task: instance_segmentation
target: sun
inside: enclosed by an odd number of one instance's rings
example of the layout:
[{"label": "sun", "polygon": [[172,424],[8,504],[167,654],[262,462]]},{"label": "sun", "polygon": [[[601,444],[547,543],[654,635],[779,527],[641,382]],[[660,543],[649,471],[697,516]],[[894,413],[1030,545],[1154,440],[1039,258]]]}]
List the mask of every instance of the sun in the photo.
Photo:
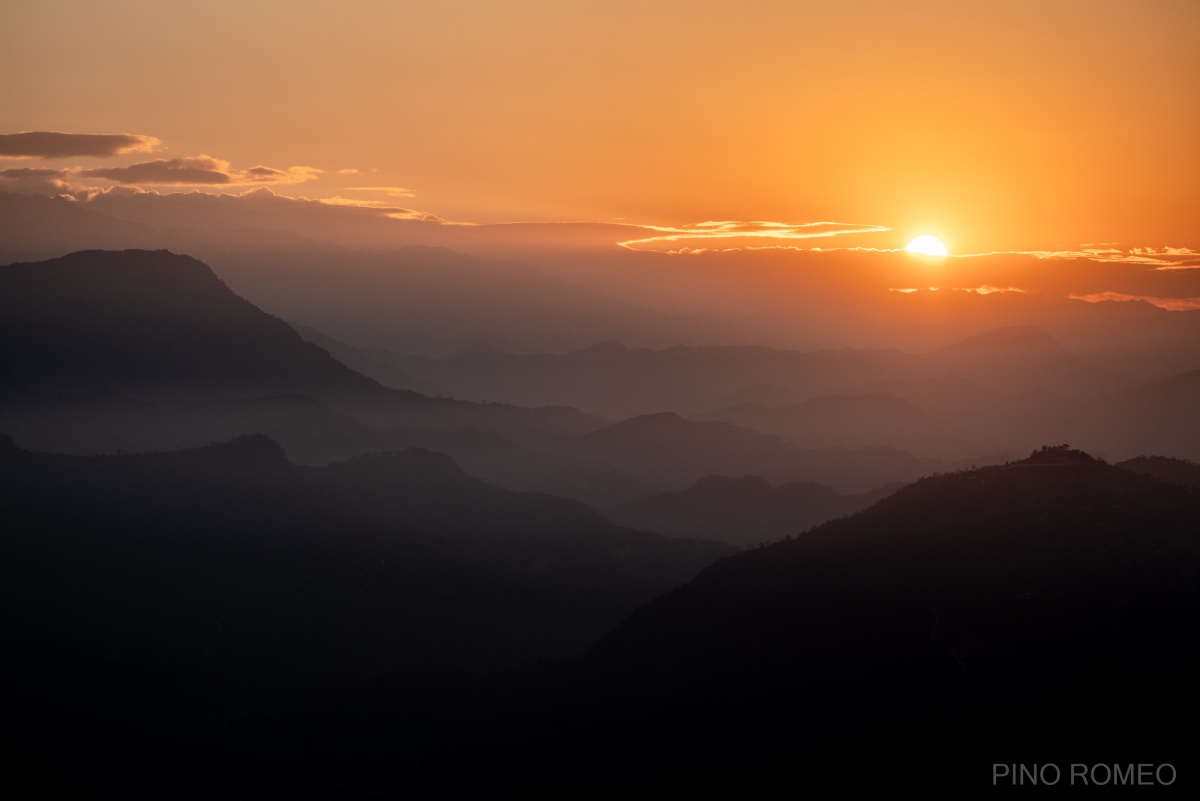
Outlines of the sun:
[{"label": "sun", "polygon": [[917,237],[910,241],[906,247],[906,251],[910,253],[930,256],[945,257],[948,253],[946,246],[937,238],[929,235],[923,235]]}]

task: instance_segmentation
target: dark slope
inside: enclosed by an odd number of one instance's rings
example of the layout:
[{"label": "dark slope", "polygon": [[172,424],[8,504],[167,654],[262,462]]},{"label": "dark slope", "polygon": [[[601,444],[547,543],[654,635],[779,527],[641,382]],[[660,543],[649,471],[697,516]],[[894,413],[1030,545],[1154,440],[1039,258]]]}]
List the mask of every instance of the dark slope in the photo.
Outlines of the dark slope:
[{"label": "dark slope", "polygon": [[[1011,464],[922,479],[854,516],[825,524],[803,536],[721,560],[688,584],[641,608],[605,638],[549,694],[537,716],[517,710],[532,706],[527,697],[490,724],[492,735],[454,759],[479,759],[493,782],[550,787],[573,776],[604,776],[613,788],[632,782],[664,791],[721,787],[753,796],[790,782],[797,787],[882,790],[906,785],[972,795],[989,791],[994,763],[1057,763],[1066,774],[1070,763],[1172,763],[1180,774],[1177,788],[1197,786],[1191,742],[1175,726],[1200,714],[1200,694],[1195,685],[1200,625],[1196,578],[1200,565],[1200,498],[1195,491],[1124,471],[1062,447]],[[542,754],[547,770],[529,770],[519,759],[527,750]],[[506,743],[519,730],[520,745]]]},{"label": "dark slope", "polygon": [[[600,662],[623,659],[621,653],[636,654],[642,633],[661,627],[678,611],[734,593],[761,592],[763,602],[774,596],[792,601],[816,591],[863,599],[892,596],[953,605],[968,596],[1023,597],[1048,612],[1057,612],[1056,600],[1075,592],[1099,597],[1102,586],[1122,586],[1129,597],[1157,603],[1187,602],[1176,611],[1194,613],[1195,587],[1176,583],[1191,567],[1200,546],[1194,524],[1200,511],[1197,494],[1104,464],[1076,451],[1049,449],[1017,463],[919,480],[853,517],[831,522],[793,540],[742,554],[713,566],[690,585],[637,613],[592,654]],[[715,629],[706,625],[705,636],[673,654],[672,660],[686,660],[685,650],[723,650]],[[955,628],[951,605],[939,611],[942,629]],[[794,606],[785,611],[797,622],[813,611]],[[1165,654],[1189,646],[1185,643],[1160,642]],[[1147,654],[1140,648],[1120,658],[1140,662]],[[954,650],[941,634],[934,639],[943,650]],[[920,617],[932,626],[932,611],[926,606]],[[964,651],[986,664],[986,652]],[[1178,563],[1162,556],[1168,552],[1182,559]],[[1165,585],[1148,581],[1155,572]]]}]

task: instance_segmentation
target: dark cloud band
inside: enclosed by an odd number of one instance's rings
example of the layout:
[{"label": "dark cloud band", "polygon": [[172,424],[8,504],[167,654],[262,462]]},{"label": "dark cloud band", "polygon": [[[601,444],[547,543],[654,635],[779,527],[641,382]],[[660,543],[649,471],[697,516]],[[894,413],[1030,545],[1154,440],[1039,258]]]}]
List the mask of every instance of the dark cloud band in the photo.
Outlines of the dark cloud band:
[{"label": "dark cloud band", "polygon": [[123,167],[89,169],[79,172],[83,176],[96,177],[128,184],[209,185],[218,185],[234,183],[228,171],[228,164],[208,157],[201,156],[193,158],[159,159]]},{"label": "dark cloud band", "polygon": [[152,150],[161,143],[156,137],[132,134],[76,134],[57,132],[22,132],[11,134],[0,134],[0,158],[31,158],[48,159],[74,157],[108,157],[126,153]]},{"label": "dark cloud band", "polygon": [[234,170],[228,162],[205,155],[193,157],[155,160],[122,167],[86,169],[79,172],[81,176],[109,180],[131,185],[204,185],[208,186],[299,183],[314,179],[321,173],[318,169],[304,166],[290,167],[284,170],[258,165],[247,170]]},{"label": "dark cloud band", "polygon": [[70,188],[65,179],[69,176],[66,171],[46,168],[14,168],[0,171],[0,191],[14,192],[24,194],[38,194],[53,195],[68,191]]}]

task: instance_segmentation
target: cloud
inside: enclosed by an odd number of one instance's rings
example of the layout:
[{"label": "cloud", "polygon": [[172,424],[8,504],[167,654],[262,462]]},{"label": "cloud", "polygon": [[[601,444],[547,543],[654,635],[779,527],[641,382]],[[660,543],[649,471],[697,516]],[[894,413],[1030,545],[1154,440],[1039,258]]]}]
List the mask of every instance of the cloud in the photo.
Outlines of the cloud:
[{"label": "cloud", "polygon": [[1161,270],[1186,269],[1200,267],[1200,252],[1188,247],[1143,247],[1123,248],[1117,243],[1099,243],[1101,244],[1082,245],[1080,250],[1056,251],[1027,251],[1024,255],[1032,255],[1042,259],[1087,259],[1100,262],[1146,265]]},{"label": "cloud", "polygon": [[230,163],[202,155],[197,157],[170,159],[159,159],[123,167],[90,169],[81,171],[81,175],[134,184],[201,185],[221,185],[235,183],[229,173]]},{"label": "cloud", "polygon": [[323,173],[320,169],[307,166],[293,166],[280,170],[259,165],[242,172],[242,180],[238,183],[253,184],[297,184],[317,179]]},{"label": "cloud", "polygon": [[24,194],[53,195],[69,192],[70,188],[65,179],[70,176],[70,171],[45,168],[15,168],[0,171],[0,190]]},{"label": "cloud", "polygon": [[1183,311],[1200,310],[1200,298],[1168,298],[1127,294],[1110,291],[1085,295],[1068,295],[1071,299],[1094,303],[1109,301],[1121,302],[1136,301],[1146,302],[1170,311]]},{"label": "cloud", "polygon": [[281,170],[259,165],[243,171],[233,170],[229,162],[206,155],[172,159],[159,159],[123,167],[87,169],[79,171],[80,175],[131,184],[178,185],[205,185],[210,186],[264,184],[293,184],[313,180],[322,172],[314,167],[297,166]]},{"label": "cloud", "polygon": [[[662,243],[680,243],[675,249],[681,252],[703,252],[706,248],[694,248],[682,243],[722,240],[728,245],[735,240],[741,240],[740,248],[792,247],[774,242],[833,237],[848,234],[876,233],[890,231],[886,226],[827,222],[788,223],[765,221],[709,221],[695,224],[675,227],[642,226],[651,236],[618,243],[623,247],[633,250],[662,250]],[[772,244],[764,244],[762,240],[773,240]],[[737,249],[738,245],[724,249]]]},{"label": "cloud", "polygon": [[159,139],[149,136],[133,134],[76,134],[57,132],[23,132],[12,134],[0,134],[0,158],[27,158],[50,159],[72,157],[108,157],[133,152],[147,152],[156,149],[161,143]]},{"label": "cloud", "polygon": [[350,187],[348,191],[355,191],[383,193],[390,197],[406,198],[415,197],[415,191],[404,187],[386,186],[362,186],[360,187]]},{"label": "cloud", "polygon": [[[953,292],[963,292],[981,295],[986,295],[998,293],[1028,293],[1029,290],[1016,287],[999,287],[986,284],[976,287],[950,287],[946,288],[930,286],[923,289],[934,292],[945,290]],[[922,288],[910,287],[890,287],[887,291],[896,293],[909,294],[923,292]]]},{"label": "cloud", "polygon": [[954,291],[963,291],[983,295],[1002,293],[1027,293],[1028,290],[1016,287],[999,287],[987,284],[985,284],[975,287],[955,287],[951,289]]},{"label": "cloud", "polygon": [[349,198],[338,195],[321,198],[320,202],[327,205],[359,207],[364,208],[384,209],[392,211],[404,211],[406,210],[396,208],[394,203],[390,200],[378,200],[355,198]]},{"label": "cloud", "polygon": [[328,206],[337,206],[375,210],[392,219],[429,221],[434,222],[446,222],[441,218],[432,214],[411,209],[397,207],[391,200],[370,200],[355,198],[348,198],[338,195],[313,201]]}]

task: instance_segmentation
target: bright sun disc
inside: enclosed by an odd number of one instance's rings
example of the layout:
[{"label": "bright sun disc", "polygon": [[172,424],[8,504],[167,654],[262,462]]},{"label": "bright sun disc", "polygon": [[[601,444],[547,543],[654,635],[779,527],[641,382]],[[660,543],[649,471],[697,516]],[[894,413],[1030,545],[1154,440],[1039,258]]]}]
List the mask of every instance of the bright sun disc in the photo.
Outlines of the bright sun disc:
[{"label": "bright sun disc", "polygon": [[947,256],[947,250],[944,244],[938,238],[928,235],[923,235],[915,238],[909,242],[906,248],[906,252],[923,255],[943,257]]}]

